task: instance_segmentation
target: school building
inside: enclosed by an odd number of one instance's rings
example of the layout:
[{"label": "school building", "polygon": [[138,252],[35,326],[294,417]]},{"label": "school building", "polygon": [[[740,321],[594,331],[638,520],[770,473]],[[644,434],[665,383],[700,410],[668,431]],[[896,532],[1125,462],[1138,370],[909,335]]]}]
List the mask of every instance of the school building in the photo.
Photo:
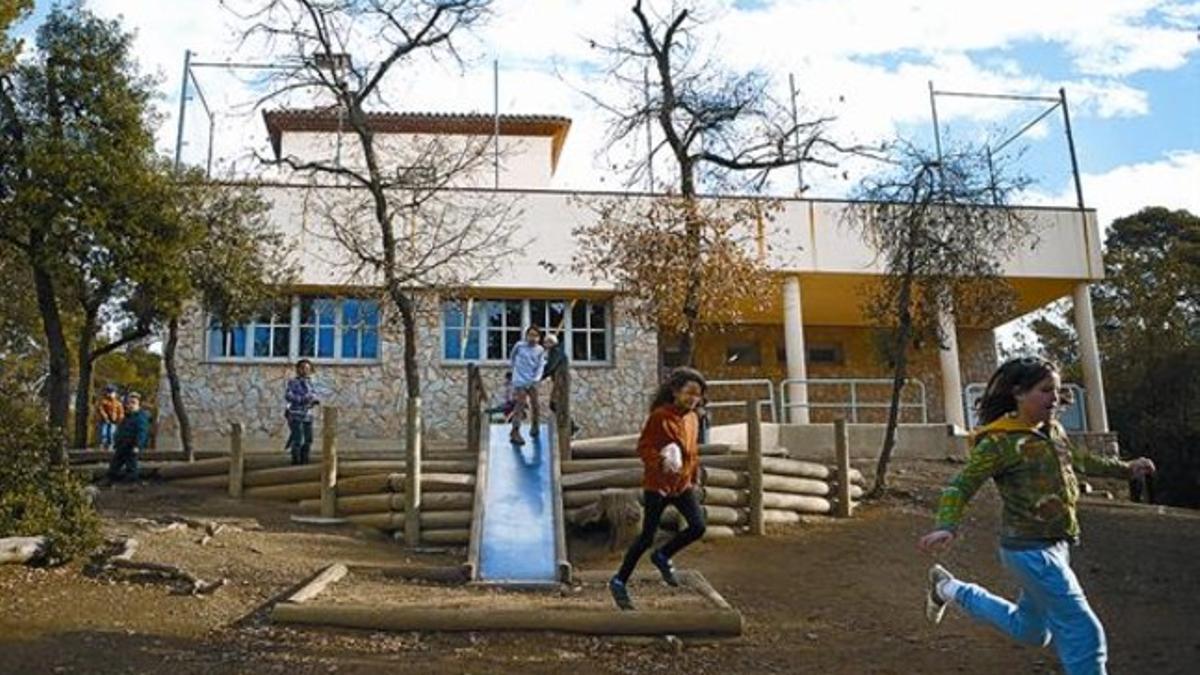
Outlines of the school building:
[{"label": "school building", "polygon": [[[412,150],[435,138],[445,149],[498,140],[496,158],[458,177],[440,199],[505,204],[520,253],[499,264],[496,274],[467,288],[422,291],[417,346],[427,438],[465,439],[467,363],[479,363],[489,392],[499,391],[509,350],[529,324],[557,327],[572,365],[572,412],[586,438],[637,432],[660,372],[675,363],[675,339],[631,318],[628,301],[612,287],[571,271],[574,228],[596,217],[588,199],[645,198],[644,194],[568,192],[549,188],[571,126],[570,119],[552,116],[403,113],[371,113],[381,160],[412,176],[423,177],[422,155]],[[261,188],[274,224],[293,239],[300,275],[275,304],[244,325],[232,326],[194,306],[185,320],[177,354],[183,392],[199,447],[220,447],[232,420],[242,421],[250,445],[282,447],[285,432],[283,390],[298,358],[312,359],[324,403],[340,408],[340,438],[400,443],[404,414],[403,350],[398,318],[381,296],[377,282],[356,269],[326,223],[328,209],[365,199],[365,191],[334,182],[318,187],[283,172]],[[715,400],[764,399],[764,419],[802,425],[844,416],[861,423],[882,422],[889,386],[878,382],[890,374],[878,353],[878,330],[865,319],[860,307],[861,290],[879,280],[883,266],[857,232],[842,223],[847,202],[785,198],[774,219],[751,224],[775,274],[778,291],[773,305],[724,330],[703,330],[697,340],[697,366],[718,384],[711,391]],[[1102,276],[1101,243],[1094,211],[1063,208],[1029,208],[1027,214],[1037,222],[1038,240],[1004,263],[1004,272],[1019,297],[1013,318],[1065,297],[1073,298],[1084,371],[1077,426],[1106,433],[1105,408],[1088,285]],[[967,400],[997,365],[994,325],[956,325],[949,313],[943,320],[954,340],[914,349],[903,419],[907,423],[969,425]],[[334,110],[282,110],[263,113],[275,155],[361,166],[357,137],[339,132],[345,125]],[[178,447],[177,427],[165,378],[158,397],[160,448]],[[373,225],[368,210],[358,209],[367,232]]]}]

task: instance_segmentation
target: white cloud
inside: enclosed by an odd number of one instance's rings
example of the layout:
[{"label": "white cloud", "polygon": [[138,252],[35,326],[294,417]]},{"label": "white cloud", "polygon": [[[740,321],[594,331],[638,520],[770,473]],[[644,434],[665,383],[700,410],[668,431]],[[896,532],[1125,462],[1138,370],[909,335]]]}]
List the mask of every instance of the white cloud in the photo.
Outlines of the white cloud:
[{"label": "white cloud", "polygon": [[[1004,3],[952,0],[899,3],[889,0],[780,0],[747,12],[708,0],[702,13],[717,18],[699,31],[731,68],[762,68],[776,75],[779,98],[786,98],[786,73],[795,73],[804,99],[815,113],[837,114],[834,132],[842,141],[876,141],[894,136],[900,125],[929,124],[927,80],[943,89],[1050,94],[1065,85],[1076,117],[1106,118],[1149,114],[1148,94],[1124,80],[1130,73],[1178,67],[1200,47],[1193,33],[1200,2],[1137,0],[1010,0]],[[399,73],[386,90],[388,104],[396,108],[491,112],[492,104],[491,57],[501,59],[501,112],[563,114],[575,120],[556,179],[557,187],[611,188],[620,186],[608,167],[624,155],[644,148],[604,148],[605,118],[590,101],[556,76],[553,64],[559,64],[569,82],[595,93],[610,91],[613,84],[598,73],[598,54],[586,39],[606,40],[631,21],[627,4],[586,0],[504,0],[490,23],[462,45],[470,60],[465,72],[425,62]],[[162,74],[160,147],[168,151],[174,144],[179,77],[184,47],[200,50],[205,60],[268,58],[243,45],[238,52],[236,21],[213,0],[174,0],[166,12],[163,3],[146,0],[88,0],[91,7],[104,16],[123,15],[127,26],[137,31],[136,51],[144,69]],[[256,93],[236,76],[213,68],[196,71],[209,101],[218,111],[215,156],[247,165],[247,148],[266,148],[261,118],[249,109]],[[1032,108],[986,101],[938,100],[941,119],[952,128],[1010,128],[1012,120],[1027,119]],[[1072,56],[1077,73],[1065,81],[1042,75],[1038,64],[1018,61],[1014,47],[1039,43],[1057,45]],[[202,162],[208,137],[198,104],[189,104],[186,159]],[[816,194],[834,194],[845,188],[839,172],[812,170]],[[979,55],[979,50],[1000,50],[1000,54]],[[791,183],[781,178],[779,184],[790,193]]]},{"label": "white cloud", "polygon": [[[1200,215],[1200,150],[1182,150],[1169,153],[1155,161],[1124,165],[1101,174],[1082,174],[1081,179],[1085,202],[1089,208],[1096,208],[1098,220],[1105,230],[1114,219],[1133,214],[1146,206],[1160,206],[1172,209],[1185,209]],[[1059,205],[1076,203],[1074,188],[1070,186],[1058,195],[1030,195],[1033,202]]]}]

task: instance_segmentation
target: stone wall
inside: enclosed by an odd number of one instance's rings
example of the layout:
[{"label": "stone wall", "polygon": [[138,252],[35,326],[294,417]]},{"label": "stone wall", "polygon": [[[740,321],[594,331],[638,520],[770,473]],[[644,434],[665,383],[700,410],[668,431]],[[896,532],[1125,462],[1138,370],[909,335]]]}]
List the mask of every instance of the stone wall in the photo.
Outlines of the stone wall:
[{"label": "stone wall", "polygon": [[[196,308],[183,319],[178,355],[181,387],[198,448],[223,448],[231,421],[240,421],[245,425],[246,445],[253,448],[281,448],[287,433],[283,396],[286,381],[294,372],[294,363],[241,363],[215,362],[207,359],[203,313]],[[572,368],[572,413],[585,437],[626,433],[640,426],[656,382],[657,340],[655,332],[633,323],[620,299],[613,303],[613,357],[611,366],[582,366]],[[405,383],[399,330],[385,325],[381,333],[381,362],[369,364],[317,364],[315,380],[323,395],[322,404],[339,408],[339,439],[358,441],[365,447],[398,447],[403,431]],[[439,318],[434,310],[419,313],[418,346],[426,435],[431,441],[466,441],[466,365],[441,363]],[[178,448],[178,428],[165,374],[158,395],[158,448]],[[503,386],[504,365],[485,365],[481,368],[488,393],[494,398]],[[550,397],[549,382],[541,389],[544,412]]]},{"label": "stone wall", "polygon": [[[731,380],[766,378],[777,384],[787,376],[784,349],[784,333],[782,325],[745,325],[719,332],[704,333],[699,337],[696,358],[698,367],[712,380]],[[804,331],[807,349],[824,348],[836,352],[838,357],[833,363],[807,363],[808,379],[861,378],[890,378],[890,371],[881,361],[875,344],[874,329],[858,327],[805,326]],[[998,364],[993,331],[961,328],[958,333],[960,367],[963,385],[986,380]],[[941,372],[936,344],[929,344],[910,350],[909,373],[925,384],[925,397],[929,423],[943,422],[945,418],[942,405]],[[809,387],[809,401],[830,403],[849,400],[848,386],[821,385]],[[727,351],[732,345],[758,345],[759,364],[728,362]],[[889,385],[858,385],[856,393],[859,401],[886,402],[890,393]],[[753,393],[759,396],[765,395],[765,389],[757,386],[716,388],[713,393],[716,398],[743,398]],[[825,422],[848,413],[843,409],[813,409],[810,416],[812,422]],[[886,409],[867,410],[859,409],[858,422],[869,423],[886,421]],[[742,412],[722,411],[718,416],[718,422],[735,422]],[[906,409],[902,421],[920,422],[919,410]],[[908,394],[905,400],[916,400],[914,395]]]}]

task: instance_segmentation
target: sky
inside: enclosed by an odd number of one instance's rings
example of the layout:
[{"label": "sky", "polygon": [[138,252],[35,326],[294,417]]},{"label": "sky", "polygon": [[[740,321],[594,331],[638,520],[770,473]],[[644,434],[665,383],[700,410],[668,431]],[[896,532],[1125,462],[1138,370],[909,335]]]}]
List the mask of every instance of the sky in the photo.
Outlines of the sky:
[{"label": "sky", "polygon": [[[901,138],[931,147],[930,81],[936,90],[1054,97],[1066,93],[1086,206],[1096,208],[1102,225],[1149,204],[1200,211],[1200,0],[1010,0],[1004,3],[974,0],[698,0],[686,4],[705,22],[695,29],[705,54],[733,72],[759,69],[772,79],[771,92],[782,102],[790,96],[789,75],[796,81],[801,114],[837,117],[829,132],[840,141],[870,144]],[[490,21],[458,44],[464,64],[416,62],[394,72],[378,108],[489,113],[493,110],[493,60],[499,67],[499,108],[504,113],[564,115],[574,121],[552,187],[567,189],[623,189],[628,183],[611,168],[645,145],[615,146],[606,141],[607,116],[584,92],[612,102],[623,100],[605,73],[606,61],[590,42],[608,43],[633,24],[628,2],[605,0],[496,0]],[[184,51],[191,48],[199,62],[269,62],[288,57],[285,47],[238,41],[246,24],[226,8],[252,6],[255,0],[84,0],[95,13],[117,19],[135,35],[134,50],[141,70],[158,77],[159,145],[165,154],[174,152]],[[192,70],[215,116],[212,140],[218,173],[253,171],[253,151],[265,152],[267,138],[256,103],[266,86],[245,73],[210,66]],[[1004,159],[1037,182],[1022,201],[1073,206],[1075,195],[1061,110],[1056,110],[1007,147]],[[937,96],[942,141],[983,143],[1007,138],[1053,104]],[[840,197],[852,190],[857,178],[879,168],[866,161],[840,158],[836,169],[806,168],[807,196]],[[186,105],[183,160],[203,165],[209,144],[208,121],[195,95]],[[769,187],[776,194],[795,195],[797,184],[794,170],[777,173]],[[17,31],[30,34],[53,3],[37,0],[35,12]],[[669,10],[669,2],[648,1],[650,9]],[[368,38],[356,51],[367,53],[376,48]]]}]

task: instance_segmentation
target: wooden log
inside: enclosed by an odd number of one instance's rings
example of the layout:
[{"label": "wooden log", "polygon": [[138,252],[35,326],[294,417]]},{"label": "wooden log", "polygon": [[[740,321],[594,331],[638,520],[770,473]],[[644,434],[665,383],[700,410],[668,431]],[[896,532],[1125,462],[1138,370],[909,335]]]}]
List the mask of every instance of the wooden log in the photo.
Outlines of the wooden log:
[{"label": "wooden log", "polygon": [[[758,399],[753,399],[746,402],[747,426],[747,444],[748,458],[747,467],[749,510],[749,534],[759,536],[765,535],[765,522],[763,516],[763,495],[764,485],[761,420]],[[730,523],[720,523],[714,520],[717,524],[740,524],[735,521]],[[727,507],[712,507],[716,508],[729,508]]]},{"label": "wooden log", "polygon": [[764,506],[769,509],[783,509],[795,511],[799,513],[807,513],[820,514],[832,512],[832,503],[828,498],[817,496],[767,492],[764,495]]},{"label": "wooden log", "polygon": [[311,580],[286,599],[289,603],[303,603],[315,597],[325,590],[328,586],[344,577],[348,571],[347,567],[339,562],[328,566],[315,575]]},{"label": "wooden log", "polygon": [[749,495],[747,491],[738,489],[709,486],[705,486],[700,489],[700,499],[703,504],[710,505],[736,507],[745,507],[749,505]]},{"label": "wooden log", "polygon": [[244,498],[267,499],[289,501],[299,501],[305,499],[320,498],[320,483],[315,482],[299,483],[246,488],[243,493]]},{"label": "wooden log", "polygon": [[590,504],[599,502],[601,494],[607,489],[627,491],[640,501],[642,497],[642,491],[640,487],[637,488],[610,488],[563,490],[563,501],[564,507],[576,508]]},{"label": "wooden log", "polygon": [[467,528],[459,529],[438,529],[422,530],[420,534],[421,538],[421,542],[429,544],[452,545],[465,545],[469,543],[470,535],[470,530]]},{"label": "wooden log", "polygon": [[[586,441],[581,442],[577,441],[572,443],[572,460],[627,458],[637,459],[636,438],[628,444],[594,445],[587,445]],[[702,457],[722,455],[726,455],[732,453],[732,448],[729,444],[709,443],[699,445],[699,450]]]},{"label": "wooden log", "polygon": [[702,475],[702,485],[706,487],[710,486],[732,488],[746,488],[748,484],[748,479],[744,473],[731,470],[712,467],[702,467],[701,471]]},{"label": "wooden log", "polygon": [[46,537],[40,536],[32,537],[16,537],[0,538],[0,564],[25,564],[41,555],[45,549],[47,542]]},{"label": "wooden log", "polygon": [[391,486],[393,482],[393,477],[399,474],[385,474],[366,475],[349,478],[343,477],[339,479],[338,491],[340,496],[361,495],[367,494],[388,493],[392,492]]},{"label": "wooden log", "polygon": [[332,518],[337,515],[336,503],[337,499],[338,462],[336,437],[337,429],[338,409],[334,407],[324,407],[323,412],[322,443],[322,460],[320,466],[320,487],[321,517]]},{"label": "wooden log", "polygon": [[285,602],[277,604],[271,611],[271,620],[277,622],[394,631],[528,631],[602,635],[708,635],[737,636],[743,632],[743,618],[738,612],[722,609],[709,609],[682,611],[597,611],[593,609],[532,610],[507,610],[470,608],[384,607],[341,605],[309,606]]},{"label": "wooden log", "polygon": [[481,432],[483,399],[482,382],[478,364],[472,362],[467,365],[467,449],[477,456],[481,450],[482,433]]},{"label": "wooden log", "polygon": [[[741,508],[718,506],[703,506],[706,523],[710,526],[744,526],[748,524],[749,518],[747,509]],[[676,510],[670,509],[663,514],[661,523],[675,527],[683,527],[683,518]]]},{"label": "wooden log", "polygon": [[[340,462],[339,475],[348,476],[357,476],[381,473],[395,473],[403,475],[406,470],[406,462],[389,460],[384,461],[376,460],[345,460]],[[427,459],[422,461],[422,473],[458,473],[475,475],[477,466],[477,460],[435,460]]]},{"label": "wooden log", "polygon": [[321,466],[317,464],[308,464],[246,471],[243,478],[245,488],[302,483],[320,480]]},{"label": "wooden log", "polygon": [[191,463],[184,462],[167,464],[160,467],[158,475],[165,480],[217,475],[228,475],[230,463],[229,457],[223,457],[212,459],[198,460]]},{"label": "wooden log", "polygon": [[[851,483],[865,486],[866,481],[862,473],[857,469],[852,468],[848,471],[851,478]],[[837,482],[839,473],[836,467],[830,467],[829,469],[830,473],[828,479],[831,482]]]},{"label": "wooden log", "polygon": [[615,489],[607,489],[602,491],[599,504],[602,517],[609,525],[608,550],[613,551],[624,549],[636,538],[642,527],[643,511],[638,502],[636,495],[627,490]]},{"label": "wooden log", "polygon": [[[423,473],[421,480],[421,490],[425,492],[473,492],[476,478],[474,475],[468,474],[438,473]],[[405,474],[391,474],[389,481],[392,491],[402,493],[404,492],[407,479]]]},{"label": "wooden log", "polygon": [[424,504],[419,518],[423,530],[427,529],[431,531],[440,529],[465,528],[470,527],[473,511],[469,510],[437,511],[429,511],[428,504]]},{"label": "wooden log", "polygon": [[829,505],[829,498],[813,495],[798,495],[791,492],[763,492],[762,503],[768,508],[782,508],[795,510],[805,513],[828,513]]},{"label": "wooden log", "polygon": [[611,469],[583,472],[566,475],[562,477],[562,489],[581,488],[623,488],[636,487],[642,485],[643,471],[640,467],[631,469]]},{"label": "wooden log", "polygon": [[788,458],[764,457],[763,462],[764,472],[772,474],[824,480],[830,479],[833,473],[829,468],[821,464]]},{"label": "wooden log", "polygon": [[765,509],[765,519],[768,524],[795,524],[801,522],[801,514],[795,511],[783,509]]},{"label": "wooden log", "polygon": [[218,488],[227,487],[229,482],[229,477],[225,474],[217,474],[215,475],[194,477],[190,478],[179,479],[171,481],[172,485],[183,487],[193,487]]},{"label": "wooden log", "polygon": [[230,445],[230,465],[228,475],[228,493],[230,497],[240,499],[243,493],[244,487],[245,459],[242,440],[243,428],[241,422],[235,422],[231,424]]},{"label": "wooden log", "polygon": [[707,540],[712,539],[721,539],[736,537],[739,529],[731,526],[713,525],[706,528],[703,539]]},{"label": "wooden log", "polygon": [[[834,422],[835,444],[835,453],[837,460],[837,471],[839,476],[846,477],[850,475],[850,454],[847,423],[844,419],[839,419]],[[847,518],[851,516],[853,506],[851,498],[851,488],[852,482],[848,480],[842,480],[838,482],[837,493],[836,516],[843,518]]]},{"label": "wooden log", "polygon": [[578,473],[615,469],[640,469],[644,465],[638,456],[631,457],[592,459],[575,459],[562,462],[562,471],[564,475]]},{"label": "wooden log", "polygon": [[677,576],[682,586],[686,587],[693,590],[702,596],[719,609],[730,610],[734,609],[715,589],[699,571],[695,570],[680,570]]},{"label": "wooden log", "polygon": [[[468,510],[452,511],[426,511],[422,510],[419,518],[423,533],[444,530],[455,530],[469,527],[473,511]],[[346,520],[356,525],[386,530],[399,530],[405,527],[405,513],[401,510],[370,513],[363,513],[344,516]]]},{"label": "wooden log", "polygon": [[[404,511],[404,498],[402,493],[385,492],[372,495],[358,495],[339,497],[337,507],[339,514],[348,515],[389,511]],[[470,493],[454,492],[445,492],[441,493],[429,493],[424,496],[422,507],[423,512],[436,512],[466,510],[471,509],[474,501],[474,495]],[[311,499],[299,502],[301,510],[310,513],[319,513],[320,501]]]},{"label": "wooden log", "polygon": [[768,474],[763,476],[763,485],[765,490],[769,491],[821,496],[832,494],[833,489],[827,482],[820,480],[782,476]]}]

